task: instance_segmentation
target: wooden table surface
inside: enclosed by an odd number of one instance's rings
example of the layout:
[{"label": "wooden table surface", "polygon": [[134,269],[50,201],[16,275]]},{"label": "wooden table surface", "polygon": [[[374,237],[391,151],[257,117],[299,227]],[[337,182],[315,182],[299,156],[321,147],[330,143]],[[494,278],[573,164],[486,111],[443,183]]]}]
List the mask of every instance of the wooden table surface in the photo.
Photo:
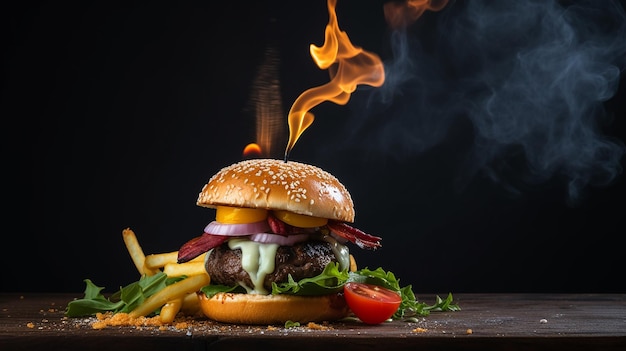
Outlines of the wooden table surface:
[{"label": "wooden table surface", "polygon": [[[356,321],[331,323],[324,331],[303,326],[292,328],[260,326],[242,326],[221,324],[206,320],[195,320],[185,328],[167,327],[110,327],[99,330],[92,329],[88,318],[66,318],[63,314],[66,304],[74,298],[81,298],[82,294],[6,294],[0,294],[0,350],[28,349],[101,350],[258,350],[324,350],[328,348],[335,350],[390,350],[394,349],[429,350],[484,350],[491,349],[514,350],[626,350],[626,294],[454,294],[455,299],[463,310],[454,312],[435,312],[414,322],[395,321],[369,327]],[[436,295],[418,295],[425,303]]]}]

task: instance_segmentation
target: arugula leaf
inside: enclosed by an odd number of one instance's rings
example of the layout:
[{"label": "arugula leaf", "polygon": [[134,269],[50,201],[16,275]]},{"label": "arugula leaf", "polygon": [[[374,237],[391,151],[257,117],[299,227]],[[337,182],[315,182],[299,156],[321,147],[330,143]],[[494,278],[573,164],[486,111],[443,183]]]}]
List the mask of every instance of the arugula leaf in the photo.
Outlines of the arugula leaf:
[{"label": "arugula leaf", "polygon": [[68,303],[65,313],[67,317],[77,317],[94,315],[99,312],[130,312],[139,305],[147,298],[171,284],[184,278],[185,277],[169,278],[163,271],[151,276],[143,276],[137,281],[120,288],[120,290],[114,293],[107,299],[103,293],[104,287],[100,287],[96,285],[89,279],[85,279],[86,286],[84,294],[84,298],[75,300]]},{"label": "arugula leaf", "polygon": [[[339,271],[339,264],[331,262],[325,267],[324,271],[315,277],[305,278],[296,282],[289,274],[287,282],[279,284],[275,283],[272,284],[272,294],[285,294],[307,296],[329,294],[342,291],[344,283],[349,279],[348,270]],[[246,290],[240,286],[229,286],[214,284],[209,284],[201,289],[209,298],[220,292],[225,292],[246,293]]]},{"label": "arugula leaf", "polygon": [[354,272],[350,272],[350,277],[349,281],[378,285],[387,288],[391,290],[398,291],[400,290],[399,281],[392,272],[387,272],[382,268],[380,267],[373,271],[367,268],[360,269]]},{"label": "arugula leaf", "polygon": [[324,271],[317,276],[303,279],[297,282],[293,279],[291,275],[288,276],[288,282],[279,284],[272,282],[272,294],[287,294],[307,296],[308,295],[320,295],[329,294],[342,291],[344,283],[350,278],[347,269],[340,271],[338,263],[329,262],[324,269]]}]

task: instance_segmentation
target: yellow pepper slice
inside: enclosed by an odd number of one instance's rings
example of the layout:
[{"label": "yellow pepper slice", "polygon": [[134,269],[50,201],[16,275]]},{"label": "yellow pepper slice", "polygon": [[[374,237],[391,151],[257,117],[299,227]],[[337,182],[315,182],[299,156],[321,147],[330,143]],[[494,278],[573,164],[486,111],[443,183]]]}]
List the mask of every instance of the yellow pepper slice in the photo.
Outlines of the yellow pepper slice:
[{"label": "yellow pepper slice", "polygon": [[261,221],[267,218],[268,211],[265,209],[260,209],[244,208],[224,206],[217,206],[216,213],[216,221],[221,223],[228,224],[233,224],[252,223]]},{"label": "yellow pepper slice", "polygon": [[304,228],[310,228],[319,227],[327,224],[328,220],[327,218],[317,217],[299,214],[288,211],[282,210],[275,210],[273,212],[276,217],[282,221],[293,226]]}]

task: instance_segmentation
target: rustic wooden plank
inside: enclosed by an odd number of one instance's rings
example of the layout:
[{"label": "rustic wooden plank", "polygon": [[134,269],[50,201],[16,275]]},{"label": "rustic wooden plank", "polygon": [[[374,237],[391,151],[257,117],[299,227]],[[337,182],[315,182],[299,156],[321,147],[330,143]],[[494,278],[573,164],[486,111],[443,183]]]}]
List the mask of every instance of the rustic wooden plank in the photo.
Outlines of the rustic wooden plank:
[{"label": "rustic wooden plank", "polygon": [[195,320],[186,328],[166,327],[111,327],[101,330],[93,330],[85,318],[68,319],[62,315],[68,301],[82,294],[0,294],[0,349],[22,349],[55,348],[67,350],[78,349],[160,350],[235,349],[262,349],[266,347],[274,349],[320,350],[329,347],[347,350],[383,348],[390,349],[469,350],[504,348],[511,350],[531,349],[542,350],[558,349],[579,350],[599,349],[618,350],[626,349],[626,294],[456,294],[455,298],[463,310],[456,312],[437,312],[413,322],[396,321],[371,327],[357,322],[332,323],[326,330],[317,330],[305,327],[289,328],[282,327],[225,325],[205,320]]}]

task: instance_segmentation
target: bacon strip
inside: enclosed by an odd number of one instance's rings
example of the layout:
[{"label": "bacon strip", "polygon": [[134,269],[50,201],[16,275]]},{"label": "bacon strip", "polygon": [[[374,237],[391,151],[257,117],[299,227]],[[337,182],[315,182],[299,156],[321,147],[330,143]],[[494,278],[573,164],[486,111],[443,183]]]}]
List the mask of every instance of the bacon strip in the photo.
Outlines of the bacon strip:
[{"label": "bacon strip", "polygon": [[327,224],[328,229],[334,234],[346,239],[363,249],[376,249],[381,247],[380,241],[382,238],[368,234],[343,222],[330,220]]},{"label": "bacon strip", "polygon": [[229,237],[220,235],[215,235],[204,233],[202,235],[194,238],[182,245],[178,252],[177,263],[183,263],[189,261],[206,252],[213,248],[218,246],[225,242]]}]

